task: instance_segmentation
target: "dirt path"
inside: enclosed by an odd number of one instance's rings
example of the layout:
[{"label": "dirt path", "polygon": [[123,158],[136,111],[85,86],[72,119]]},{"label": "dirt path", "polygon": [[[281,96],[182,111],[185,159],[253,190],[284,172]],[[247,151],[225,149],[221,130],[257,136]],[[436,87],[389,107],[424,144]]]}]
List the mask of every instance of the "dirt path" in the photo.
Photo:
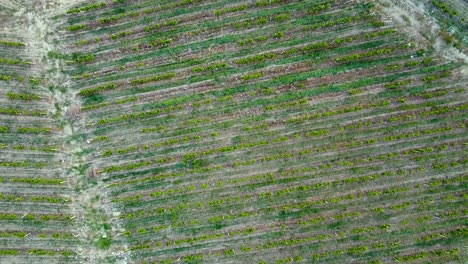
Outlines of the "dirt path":
[{"label": "dirt path", "polygon": [[109,204],[103,202],[107,200],[106,194],[99,185],[90,185],[87,174],[79,169],[83,167],[82,154],[82,147],[86,142],[71,139],[81,128],[80,122],[73,117],[80,104],[75,92],[70,89],[71,79],[62,73],[63,61],[52,59],[48,56],[49,51],[64,50],[60,45],[60,33],[53,18],[55,15],[63,14],[74,5],[78,4],[83,0],[0,0],[0,37],[19,40],[26,44],[25,53],[20,55],[32,61],[31,75],[41,75],[49,87],[54,87],[48,91],[44,88],[42,93],[48,97],[50,103],[49,112],[53,113],[56,123],[63,127],[61,138],[62,144],[62,177],[67,179],[68,187],[73,190],[71,210],[77,224],[72,234],[82,240],[82,246],[77,250],[82,263],[96,264],[105,263],[109,257],[114,257],[114,263],[129,263],[129,257],[125,247],[108,246],[107,242],[117,233],[122,232],[119,222],[111,219],[119,214]]},{"label": "dirt path", "polygon": [[[446,43],[439,34],[441,28],[435,19],[429,15],[429,12],[427,7],[428,1],[424,0],[377,0],[376,4],[379,10],[385,14],[387,22],[394,24],[401,27],[401,29],[408,33],[408,36],[418,40],[422,47],[431,47],[435,49],[436,54],[440,55],[449,60],[462,62],[468,65],[468,56],[452,46],[447,45]],[[467,71],[465,66],[464,72]]]}]

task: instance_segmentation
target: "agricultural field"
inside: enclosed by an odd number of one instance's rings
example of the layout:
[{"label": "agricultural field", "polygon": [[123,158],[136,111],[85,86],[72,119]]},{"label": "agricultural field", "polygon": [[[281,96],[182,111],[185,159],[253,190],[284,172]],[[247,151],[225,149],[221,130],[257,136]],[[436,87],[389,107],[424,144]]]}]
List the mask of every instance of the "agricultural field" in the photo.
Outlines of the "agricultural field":
[{"label": "agricultural field", "polygon": [[467,183],[468,107],[467,93],[468,69],[468,2],[459,0],[90,0],[0,0],[0,263],[135,263],[142,264],[199,263],[246,263],[265,264],[306,263],[465,263],[468,259]]}]

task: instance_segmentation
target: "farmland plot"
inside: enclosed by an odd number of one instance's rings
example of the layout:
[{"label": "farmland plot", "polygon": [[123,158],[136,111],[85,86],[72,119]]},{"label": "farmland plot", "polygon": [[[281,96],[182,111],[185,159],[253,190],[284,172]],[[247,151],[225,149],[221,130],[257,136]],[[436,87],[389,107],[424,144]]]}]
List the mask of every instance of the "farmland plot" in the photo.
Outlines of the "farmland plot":
[{"label": "farmland plot", "polygon": [[[0,263],[33,263],[326,263],[463,262],[466,256],[466,183],[467,159],[466,40],[463,36],[467,5],[462,1],[419,1],[272,0],[242,1],[216,0],[142,1],[118,0],[71,3],[67,1],[46,1],[18,10],[19,0],[3,5],[2,14],[16,14],[4,20],[12,24],[29,19],[28,34],[5,31],[0,35],[0,102],[0,187]],[[440,25],[436,32],[430,25]],[[437,14],[424,18],[437,9]]]}]

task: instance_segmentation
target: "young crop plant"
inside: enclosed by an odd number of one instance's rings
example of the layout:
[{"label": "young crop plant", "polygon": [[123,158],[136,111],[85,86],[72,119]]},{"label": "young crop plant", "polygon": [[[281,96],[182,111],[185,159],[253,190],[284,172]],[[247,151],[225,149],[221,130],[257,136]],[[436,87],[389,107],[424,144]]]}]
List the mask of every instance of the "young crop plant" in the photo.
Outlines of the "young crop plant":
[{"label": "young crop plant", "polygon": [[433,0],[431,1],[433,5],[442,10],[442,11],[450,16],[454,16],[458,15],[458,11],[455,9],[450,8],[444,1],[438,0]]},{"label": "young crop plant", "polygon": [[107,84],[91,88],[88,88],[80,90],[78,94],[81,96],[85,97],[88,96],[98,93],[102,91],[111,90],[116,89],[117,85],[116,83],[110,83],[108,84]]},{"label": "young crop plant", "polygon": [[158,23],[156,23],[145,27],[145,31],[147,32],[151,32],[155,30],[160,28],[162,26]]},{"label": "young crop plant", "polygon": [[271,5],[283,3],[288,1],[286,0],[258,0],[260,1],[256,1],[255,6],[258,7],[263,7]]},{"label": "young crop plant", "polygon": [[135,85],[139,85],[158,81],[171,79],[176,76],[176,73],[172,72],[171,72],[163,74],[151,76],[151,77],[139,79],[135,79],[130,81],[130,84]]},{"label": "young crop plant", "polygon": [[126,17],[126,15],[127,14],[123,13],[121,14],[120,14],[112,16],[99,19],[98,22],[101,24],[109,24],[118,20]]},{"label": "young crop plant", "polygon": [[24,47],[27,45],[21,42],[5,40],[0,40],[0,46],[17,47]]},{"label": "young crop plant", "polygon": [[26,101],[39,100],[42,98],[38,95],[34,94],[24,93],[20,94],[12,92],[8,92],[7,95],[7,97],[11,100],[21,100]]},{"label": "young crop plant", "polygon": [[254,79],[256,79],[262,77],[264,75],[263,72],[252,72],[254,73],[249,73],[242,76],[241,75],[241,80],[244,82]]},{"label": "young crop plant", "polygon": [[87,28],[86,27],[86,25],[82,24],[77,24],[67,27],[67,30],[72,32],[77,31],[83,29]]},{"label": "young crop plant", "polygon": [[214,13],[217,16],[224,15],[222,14],[237,12],[242,11],[248,8],[249,6],[245,4],[243,5],[228,7],[221,9],[215,10]]},{"label": "young crop plant", "polygon": [[284,36],[284,32],[282,31],[277,31],[279,32],[275,32],[273,35],[274,38],[276,39],[283,38]]},{"label": "young crop plant", "polygon": [[164,47],[172,43],[173,43],[174,40],[171,38],[161,38],[154,40],[149,43],[149,46],[152,47]]},{"label": "young crop plant", "polygon": [[106,2],[100,2],[98,3],[92,4],[84,6],[78,8],[74,8],[67,11],[66,13],[69,14],[73,14],[83,12],[92,11],[90,10],[100,9],[108,6]]},{"label": "young crop plant", "polygon": [[192,72],[196,73],[197,72],[214,71],[220,70],[227,67],[228,65],[227,63],[223,62],[221,63],[212,64],[205,66],[201,66],[192,68]]},{"label": "young crop plant", "polygon": [[244,64],[259,63],[263,62],[266,60],[268,60],[275,59],[277,55],[274,53],[270,53],[266,54],[262,54],[250,57],[239,59],[234,62],[237,64]]},{"label": "young crop plant", "polygon": [[327,2],[315,5],[314,6],[307,9],[306,9],[305,13],[308,15],[315,14],[319,13],[325,10],[331,9],[331,4],[335,2],[334,0],[330,0],[332,1],[327,1]]},{"label": "young crop plant", "polygon": [[94,54],[87,54],[76,53],[72,53],[71,58],[73,63],[80,63],[78,64],[87,63],[93,61],[95,58]]},{"label": "young crop plant", "polygon": [[123,38],[129,35],[134,34],[133,30],[128,30],[130,31],[125,31],[119,32],[115,34],[111,34],[110,38],[113,40],[121,38]]},{"label": "young crop plant", "polygon": [[412,83],[412,80],[410,79],[406,80],[404,80],[391,83],[389,83],[385,84],[385,87],[391,89],[393,89],[403,87]]},{"label": "young crop plant", "polygon": [[278,22],[282,22],[286,20],[290,19],[291,15],[288,13],[284,13],[276,15],[273,17],[274,21]]},{"label": "young crop plant", "polygon": [[11,76],[5,75],[0,75],[0,80],[5,81],[10,81],[12,79]]},{"label": "young crop plant", "polygon": [[31,63],[27,61],[24,61],[20,59],[6,58],[1,58],[0,56],[0,64],[9,65],[30,65]]}]

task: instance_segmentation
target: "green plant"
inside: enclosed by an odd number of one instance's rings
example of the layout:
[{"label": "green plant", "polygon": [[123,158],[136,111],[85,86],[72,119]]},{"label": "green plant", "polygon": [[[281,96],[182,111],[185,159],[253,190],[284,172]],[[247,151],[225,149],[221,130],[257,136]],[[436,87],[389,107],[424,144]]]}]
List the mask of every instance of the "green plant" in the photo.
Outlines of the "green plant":
[{"label": "green plant", "polygon": [[245,82],[246,81],[262,77],[263,76],[263,72],[252,72],[254,73],[249,73],[242,76],[241,75],[241,80]]},{"label": "green plant", "polygon": [[106,7],[107,5],[108,4],[104,2],[100,2],[98,3],[97,3],[80,7],[78,8],[71,9],[66,12],[68,14],[73,14],[82,12],[86,12],[92,10]]}]

